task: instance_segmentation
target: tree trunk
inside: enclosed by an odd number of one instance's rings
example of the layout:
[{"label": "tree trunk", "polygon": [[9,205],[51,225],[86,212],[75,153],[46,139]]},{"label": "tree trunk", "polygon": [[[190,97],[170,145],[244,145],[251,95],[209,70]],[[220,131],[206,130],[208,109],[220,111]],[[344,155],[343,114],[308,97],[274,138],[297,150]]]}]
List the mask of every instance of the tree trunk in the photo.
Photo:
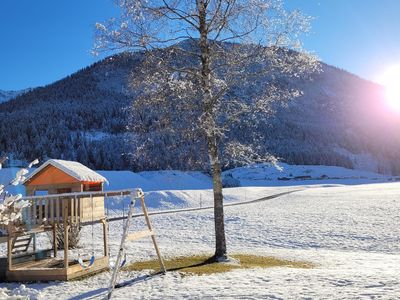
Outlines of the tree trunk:
[{"label": "tree trunk", "polygon": [[227,253],[225,233],[224,222],[224,214],[223,199],[222,188],[221,171],[221,167],[219,161],[217,144],[215,138],[208,138],[208,148],[211,167],[213,184],[214,208],[215,235],[215,252],[214,256],[215,260],[227,259]]},{"label": "tree trunk", "polygon": [[210,51],[208,41],[208,30],[206,22],[207,18],[206,14],[207,8],[207,3],[203,0],[197,0],[197,4],[199,15],[199,25],[200,41],[199,43],[201,55],[201,64],[202,68],[201,73],[201,82],[203,93],[203,112],[205,132],[207,139],[208,153],[210,162],[213,181],[214,207],[215,237],[216,245],[214,257],[216,261],[227,259],[226,241],[225,236],[224,222],[223,199],[222,188],[221,169],[218,152],[218,147],[216,131],[216,125],[214,111],[215,104],[212,97],[211,80],[211,70],[210,66],[211,62],[210,55]]}]

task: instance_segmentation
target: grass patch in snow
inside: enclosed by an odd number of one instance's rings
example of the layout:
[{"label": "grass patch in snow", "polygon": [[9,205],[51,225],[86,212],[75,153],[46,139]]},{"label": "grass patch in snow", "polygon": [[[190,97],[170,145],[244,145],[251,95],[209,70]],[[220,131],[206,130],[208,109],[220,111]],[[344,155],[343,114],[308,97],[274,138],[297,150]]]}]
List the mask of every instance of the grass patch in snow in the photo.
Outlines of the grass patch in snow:
[{"label": "grass patch in snow", "polygon": [[[313,264],[306,262],[285,260],[273,257],[271,257],[243,254],[235,254],[230,256],[241,263],[238,264],[234,263],[217,263],[213,261],[213,259],[206,255],[184,256],[163,260],[168,271],[176,271],[184,273],[188,273],[198,275],[203,275],[226,272],[231,270],[238,269],[261,268],[281,267],[298,268],[314,268]],[[159,262],[156,258],[155,260],[136,262],[126,267],[126,269],[133,271],[152,270],[156,272],[160,270]]]}]

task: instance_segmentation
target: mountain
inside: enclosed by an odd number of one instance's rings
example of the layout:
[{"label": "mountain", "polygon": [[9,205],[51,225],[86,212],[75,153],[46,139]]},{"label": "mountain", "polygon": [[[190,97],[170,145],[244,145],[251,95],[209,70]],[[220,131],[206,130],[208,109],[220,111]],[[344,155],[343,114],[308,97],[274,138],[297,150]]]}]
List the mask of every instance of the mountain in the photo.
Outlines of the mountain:
[{"label": "mountain", "polygon": [[[166,155],[161,143],[151,154],[153,163],[149,165],[139,165],[131,161],[131,142],[134,137],[127,128],[129,120],[129,106],[134,96],[127,83],[131,70],[138,66],[141,53],[122,53],[104,59],[48,86],[33,89],[0,105],[0,154],[6,154],[16,160],[30,160],[37,157],[44,159],[49,158],[74,159],[96,169],[162,169],[171,168],[190,169],[188,154],[183,151]],[[303,91],[303,95],[284,108],[279,108],[276,114],[256,128],[247,128],[243,126],[232,128],[231,134],[245,140],[249,130],[256,131],[259,136],[259,146],[262,151],[267,151],[280,157],[282,161],[294,164],[315,164],[334,165],[393,174],[400,174],[400,136],[398,135],[399,117],[388,109],[385,104],[382,87],[345,71],[322,63],[323,72],[314,75],[312,81],[297,79],[293,83]],[[246,95],[246,85],[237,87],[244,100]],[[261,78],[260,86],[266,80]]]},{"label": "mountain", "polygon": [[25,90],[17,91],[8,91],[0,90],[0,103],[7,101],[16,97],[21,94],[28,92],[31,89],[23,89]]}]

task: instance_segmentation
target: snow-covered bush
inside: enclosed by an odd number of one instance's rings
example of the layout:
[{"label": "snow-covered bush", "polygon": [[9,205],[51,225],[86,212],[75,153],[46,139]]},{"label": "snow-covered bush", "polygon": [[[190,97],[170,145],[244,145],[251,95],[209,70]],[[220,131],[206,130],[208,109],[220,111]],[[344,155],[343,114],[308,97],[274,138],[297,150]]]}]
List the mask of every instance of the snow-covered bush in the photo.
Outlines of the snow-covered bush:
[{"label": "snow-covered bush", "polygon": [[[22,218],[22,210],[30,205],[29,201],[22,200],[22,194],[13,195],[6,191],[6,185],[0,184],[0,227],[7,228],[8,232],[19,230],[19,223]],[[26,175],[30,172],[25,168],[21,168],[16,174],[15,178],[10,181],[8,185],[13,185],[15,186],[20,184],[26,179]],[[34,165],[38,163],[38,160],[35,160],[29,164],[28,168],[30,168]]]}]

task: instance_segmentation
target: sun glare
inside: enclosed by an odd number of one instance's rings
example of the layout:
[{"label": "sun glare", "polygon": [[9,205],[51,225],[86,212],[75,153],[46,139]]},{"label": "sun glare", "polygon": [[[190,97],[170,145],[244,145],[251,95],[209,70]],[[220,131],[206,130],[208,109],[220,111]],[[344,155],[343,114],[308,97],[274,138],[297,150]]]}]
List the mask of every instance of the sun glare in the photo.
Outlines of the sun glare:
[{"label": "sun glare", "polygon": [[379,80],[379,84],[380,82],[385,88],[386,101],[391,108],[399,112],[400,112],[400,65],[389,67]]}]

